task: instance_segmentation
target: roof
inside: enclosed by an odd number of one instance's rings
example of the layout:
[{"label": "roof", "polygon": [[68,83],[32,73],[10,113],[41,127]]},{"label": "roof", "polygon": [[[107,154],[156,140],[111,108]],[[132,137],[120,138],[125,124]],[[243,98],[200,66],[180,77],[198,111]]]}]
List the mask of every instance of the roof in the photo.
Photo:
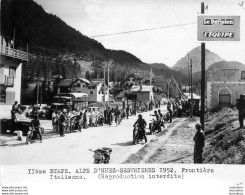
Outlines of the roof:
[{"label": "roof", "polygon": [[[193,94],[193,99],[200,99],[200,96],[199,96],[194,93]],[[183,93],[184,95],[185,96],[189,99],[191,99],[191,95],[188,93]]]},{"label": "roof", "polygon": [[153,79],[155,83],[163,83],[165,81],[163,79],[165,78],[162,76],[154,76]]},{"label": "roof", "polygon": [[104,81],[103,77],[102,79],[94,79],[90,82],[104,82]]},{"label": "roof", "polygon": [[93,81],[88,85],[91,86],[96,86],[100,84],[101,83],[103,82],[99,81]]},{"label": "roof", "polygon": [[68,87],[72,84],[73,80],[71,79],[65,79],[61,81],[57,86],[58,87]]},{"label": "roof", "polygon": [[138,80],[142,79],[138,77],[140,76],[134,74],[134,73],[131,74],[126,77],[126,79],[125,79],[120,83],[122,84],[128,80],[128,78],[133,77],[137,80]]},{"label": "roof", "polygon": [[153,86],[143,85],[142,84],[142,88],[141,90],[141,86],[137,86],[135,85],[131,87],[130,92],[139,92],[137,91],[145,92],[149,92],[153,90]]},{"label": "roof", "polygon": [[84,78],[79,78],[75,80],[74,81],[72,84],[79,80],[85,82],[85,83],[90,84],[90,81]]},{"label": "roof", "polygon": [[68,93],[71,95],[75,97],[75,98],[79,98],[85,96],[87,97],[89,95],[85,93]]}]

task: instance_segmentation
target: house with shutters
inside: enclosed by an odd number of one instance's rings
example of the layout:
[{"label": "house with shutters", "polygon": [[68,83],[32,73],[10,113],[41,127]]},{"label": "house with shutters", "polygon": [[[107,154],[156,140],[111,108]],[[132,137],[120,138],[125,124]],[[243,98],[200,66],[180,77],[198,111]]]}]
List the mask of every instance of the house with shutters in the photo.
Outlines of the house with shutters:
[{"label": "house with shutters", "polygon": [[210,109],[214,108],[214,107],[219,105],[221,106],[225,106],[236,105],[236,100],[240,98],[240,94],[245,94],[245,65],[238,62],[232,62],[220,61],[222,62],[217,62],[208,68],[207,73],[207,108]]},{"label": "house with shutters", "polygon": [[21,88],[22,66],[25,61],[26,63],[28,59],[28,55],[27,52],[25,52],[15,47],[15,49],[12,41],[0,36],[0,60],[1,58],[0,65],[0,103],[3,104],[10,105],[14,103],[16,101],[21,102]]},{"label": "house with shutters", "polygon": [[104,91],[105,93],[105,101],[109,101],[108,100],[108,96],[109,97],[107,89],[107,87],[106,85],[104,90],[104,84],[103,79],[95,79],[91,81],[91,82],[84,78],[78,78],[76,79],[65,79],[60,82],[57,86],[57,94],[70,93],[86,93],[88,96],[88,103],[101,102],[103,102],[104,100]]},{"label": "house with shutters", "polygon": [[154,102],[154,99],[153,86],[143,85],[135,85],[133,86],[132,86],[130,90],[130,94],[135,94],[137,96],[137,100],[144,100],[142,101],[147,102],[153,100]]}]

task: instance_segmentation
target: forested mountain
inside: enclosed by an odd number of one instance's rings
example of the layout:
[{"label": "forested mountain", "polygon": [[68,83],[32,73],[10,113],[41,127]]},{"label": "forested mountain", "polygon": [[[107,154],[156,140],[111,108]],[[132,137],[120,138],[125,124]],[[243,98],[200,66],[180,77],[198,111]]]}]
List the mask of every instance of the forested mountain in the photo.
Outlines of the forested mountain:
[{"label": "forested mountain", "polygon": [[[9,40],[15,38],[15,48],[26,48],[27,42],[28,44],[29,54],[35,53],[53,59],[62,59],[65,57],[69,59],[69,62],[65,64],[59,62],[57,63],[48,63],[39,59],[39,61],[35,63],[35,59],[32,60],[28,70],[24,69],[24,71],[27,71],[33,74],[32,79],[36,76],[42,76],[46,74],[42,68],[43,64],[47,64],[46,70],[51,70],[51,75],[62,75],[62,77],[77,77],[82,71],[85,76],[85,72],[92,69],[96,69],[97,73],[92,76],[96,77],[101,76],[101,63],[110,59],[114,59],[115,65],[118,67],[114,70],[119,74],[121,79],[132,69],[137,70],[148,70],[152,69],[154,73],[170,77],[176,75],[176,72],[167,67],[160,64],[147,64],[143,62],[135,56],[125,51],[107,49],[99,42],[84,35],[75,29],[69,26],[63,21],[55,15],[47,13],[43,8],[32,0],[1,0],[1,34]],[[86,68],[83,67],[89,64],[92,64],[92,67]],[[83,63],[83,62],[89,61],[92,63]],[[159,71],[159,69],[164,69],[164,71]],[[115,78],[118,76],[113,73]],[[32,66],[38,66],[31,69]],[[181,76],[176,79],[182,78]],[[68,68],[67,66],[72,66]]]}]

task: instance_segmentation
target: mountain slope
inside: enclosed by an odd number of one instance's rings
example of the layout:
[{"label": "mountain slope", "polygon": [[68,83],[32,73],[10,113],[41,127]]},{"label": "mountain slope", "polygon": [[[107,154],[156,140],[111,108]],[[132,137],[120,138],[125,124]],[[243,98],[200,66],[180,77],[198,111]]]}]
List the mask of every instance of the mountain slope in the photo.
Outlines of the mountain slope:
[{"label": "mountain slope", "polygon": [[36,51],[36,46],[43,47],[56,52],[61,53],[74,53],[78,55],[83,55],[89,57],[93,60],[100,60],[102,61],[111,58],[120,63],[134,63],[137,65],[142,63],[142,61],[133,55],[127,52],[123,51],[108,50],[99,42],[84,35],[75,29],[69,26],[63,21],[55,15],[47,13],[43,8],[32,0],[2,0],[1,3],[1,28],[1,34],[6,37],[11,37],[15,34],[16,45],[14,46],[18,47],[18,40],[29,43],[29,53]]},{"label": "mountain slope", "polygon": [[[189,54],[189,58],[193,60],[193,64],[192,62],[193,68],[193,73],[200,72],[201,70],[201,64],[200,66],[201,60],[201,47],[199,46],[190,51]],[[208,69],[211,65],[215,63],[215,62],[224,61],[223,59],[216,54],[206,49],[205,64],[206,64],[205,68]],[[179,60],[177,62],[172,68],[174,70],[182,73],[186,75],[188,74],[187,59],[187,53],[186,56],[183,57]]]},{"label": "mountain slope", "polygon": [[148,64],[154,71],[155,74],[160,76],[164,76],[165,80],[172,77],[172,75],[175,79],[184,83],[186,83],[188,79],[187,80],[187,76],[181,73],[174,70],[173,70],[164,64],[158,63],[154,63],[152,64]]},{"label": "mountain slope", "polygon": [[[159,75],[163,75],[167,78],[178,75],[179,74],[169,68],[165,65],[153,64],[147,64],[143,62],[138,58],[132,54],[121,50],[113,50],[107,49],[99,42],[84,35],[75,29],[69,26],[63,21],[55,15],[47,13],[43,8],[32,0],[1,0],[1,33],[4,37],[8,37],[10,40],[15,34],[15,48],[26,48],[26,43],[28,43],[28,49],[31,54],[35,53],[39,55],[55,58],[65,56],[72,60],[76,59],[76,61],[80,66],[83,72],[89,71],[93,71],[91,65],[94,62],[99,62],[93,64],[98,64],[112,58],[115,63],[127,69],[141,70],[148,71],[152,69],[155,74]],[[183,76],[184,75],[175,78],[180,81]],[[164,69],[164,71],[159,71],[159,69]],[[64,77],[68,77],[67,75],[63,75]]]}]

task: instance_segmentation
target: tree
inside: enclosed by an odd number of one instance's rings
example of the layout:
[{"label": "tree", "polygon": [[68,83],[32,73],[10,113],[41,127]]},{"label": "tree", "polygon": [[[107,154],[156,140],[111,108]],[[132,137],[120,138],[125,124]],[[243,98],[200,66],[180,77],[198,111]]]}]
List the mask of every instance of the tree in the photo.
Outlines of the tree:
[{"label": "tree", "polygon": [[86,79],[89,80],[90,80],[90,75],[89,71],[86,71],[85,76]]}]

